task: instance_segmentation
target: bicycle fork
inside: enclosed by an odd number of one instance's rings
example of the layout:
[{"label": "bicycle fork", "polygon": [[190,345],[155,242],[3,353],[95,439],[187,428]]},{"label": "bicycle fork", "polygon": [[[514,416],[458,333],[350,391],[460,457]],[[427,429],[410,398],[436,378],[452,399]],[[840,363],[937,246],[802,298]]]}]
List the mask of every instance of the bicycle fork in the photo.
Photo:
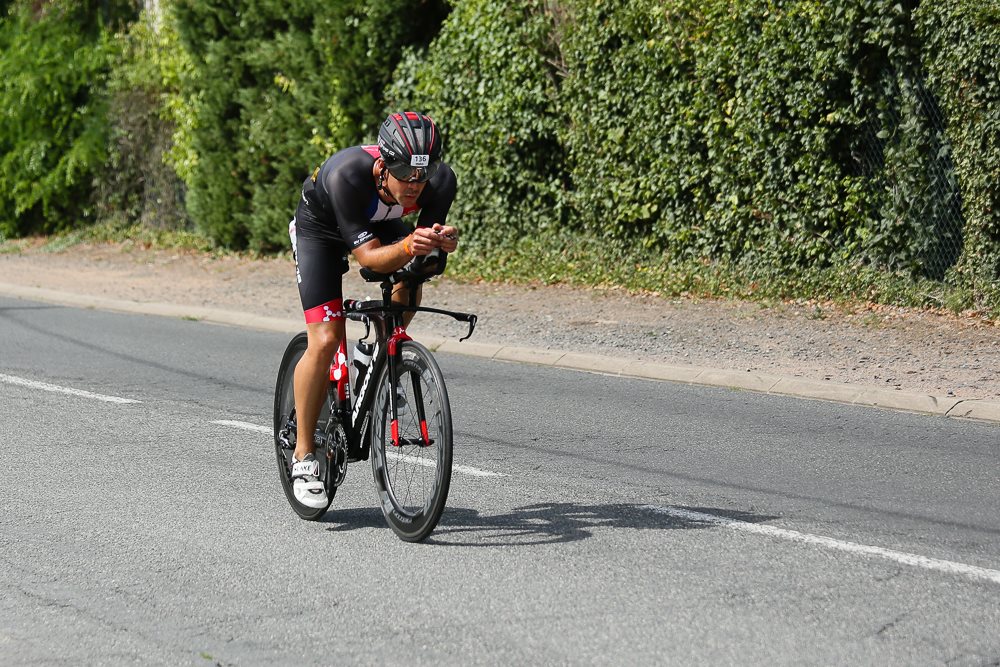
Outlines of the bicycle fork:
[{"label": "bicycle fork", "polygon": [[[392,418],[391,425],[391,443],[393,447],[399,447],[403,445],[417,445],[423,447],[429,447],[435,443],[429,436],[429,432],[419,376],[415,375],[412,378],[413,399],[421,434],[421,441],[415,441],[400,437],[399,432],[398,405],[398,396],[395,390],[390,391],[389,401]],[[395,328],[388,341],[387,347],[390,378],[398,378],[401,371],[401,342],[413,340],[406,332],[405,328],[400,326]]]}]

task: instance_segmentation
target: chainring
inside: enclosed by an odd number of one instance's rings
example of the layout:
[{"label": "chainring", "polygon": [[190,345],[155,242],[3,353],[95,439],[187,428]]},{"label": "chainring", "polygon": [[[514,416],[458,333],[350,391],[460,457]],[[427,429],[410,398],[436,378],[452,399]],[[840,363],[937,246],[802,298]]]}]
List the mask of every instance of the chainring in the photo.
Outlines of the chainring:
[{"label": "chainring", "polygon": [[342,424],[338,424],[328,438],[328,453],[330,469],[330,483],[332,488],[335,489],[341,485],[346,477],[348,458],[348,441],[346,432]]}]

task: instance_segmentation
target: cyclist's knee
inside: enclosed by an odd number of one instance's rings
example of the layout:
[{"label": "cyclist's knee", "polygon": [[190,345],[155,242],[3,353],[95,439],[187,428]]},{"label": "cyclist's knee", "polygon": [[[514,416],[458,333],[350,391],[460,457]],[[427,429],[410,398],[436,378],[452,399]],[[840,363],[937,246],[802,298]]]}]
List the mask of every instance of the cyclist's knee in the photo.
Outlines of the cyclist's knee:
[{"label": "cyclist's knee", "polygon": [[326,363],[330,361],[338,349],[343,336],[343,326],[336,323],[321,323],[308,325],[308,350],[317,355]]}]

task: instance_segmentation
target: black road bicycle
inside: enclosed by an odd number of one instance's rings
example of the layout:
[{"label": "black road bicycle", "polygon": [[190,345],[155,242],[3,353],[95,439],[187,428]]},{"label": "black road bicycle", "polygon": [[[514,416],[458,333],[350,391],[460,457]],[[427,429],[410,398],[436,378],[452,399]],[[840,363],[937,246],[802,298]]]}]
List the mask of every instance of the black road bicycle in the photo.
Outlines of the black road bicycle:
[{"label": "black road bicycle", "polygon": [[[398,536],[405,541],[421,541],[434,530],[444,509],[450,485],[453,441],[452,418],[443,375],[430,351],[407,335],[403,322],[403,313],[416,311],[443,314],[470,325],[464,341],[472,335],[478,316],[415,305],[417,286],[444,271],[447,254],[438,251],[416,258],[395,273],[381,274],[362,268],[361,274],[368,282],[381,282],[381,301],[343,301],[345,317],[365,323],[364,341],[374,332],[374,343],[369,365],[359,371],[352,394],[346,344],[343,340],[330,368],[330,383],[314,436],[321,477],[330,502],[345,477],[348,463],[370,459],[384,517]],[[283,489],[293,510],[303,519],[318,520],[330,507],[310,508],[295,500],[291,478],[291,460],[297,436],[293,381],[294,369],[307,347],[306,332],[298,333],[287,346],[277,376],[274,407],[274,438],[277,464]],[[391,302],[393,287],[400,284],[409,288],[411,303],[405,307]]]}]

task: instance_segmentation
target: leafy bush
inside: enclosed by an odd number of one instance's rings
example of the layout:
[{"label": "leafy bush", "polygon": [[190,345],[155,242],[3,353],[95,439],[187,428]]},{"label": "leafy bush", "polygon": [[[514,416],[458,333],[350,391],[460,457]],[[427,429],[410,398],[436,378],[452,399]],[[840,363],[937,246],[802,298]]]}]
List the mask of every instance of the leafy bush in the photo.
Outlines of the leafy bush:
[{"label": "leafy bush", "polygon": [[187,153],[195,156],[186,172],[188,212],[201,228],[222,245],[263,249],[287,246],[287,223],[293,212],[301,182],[310,169],[335,150],[359,141],[358,131],[372,121],[373,104],[368,93],[390,75],[403,45],[391,43],[391,39],[426,41],[433,33],[436,2],[406,3],[397,1],[318,3],[304,1],[247,0],[233,13],[230,3],[219,0],[177,0],[176,13],[182,43],[192,58],[193,72],[185,89],[186,101],[194,111]]},{"label": "leafy bush", "polygon": [[177,174],[179,146],[183,145],[184,130],[189,128],[184,105],[176,103],[180,95],[181,77],[190,74],[190,64],[179,45],[173,14],[168,10],[158,15],[145,13],[125,31],[115,36],[119,46],[108,83],[110,136],[108,160],[95,185],[95,206],[98,218],[126,225],[138,224],[147,227],[176,230],[187,228],[191,225],[184,206],[184,184]]},{"label": "leafy bush", "polygon": [[94,218],[88,205],[93,178],[104,162],[107,149],[107,100],[102,91],[116,47],[106,28],[131,15],[129,2],[58,0],[46,3],[16,2],[0,23],[0,205],[0,233],[13,236],[64,229]]},{"label": "leafy bush", "polygon": [[384,92],[402,55],[402,46],[423,50],[438,32],[449,11],[448,3],[443,0],[370,0],[363,2],[331,2],[331,13],[324,20],[321,30],[328,37],[323,41],[327,52],[325,60],[335,70],[338,84],[334,92],[334,100],[342,114],[342,124],[339,130],[339,145],[346,145],[366,138],[372,140],[383,118]]},{"label": "leafy bush", "polygon": [[560,48],[562,79],[560,106],[566,121],[560,134],[567,151],[572,190],[569,194],[576,224],[590,234],[619,240],[633,239],[648,247],[669,248],[673,254],[703,253],[706,236],[698,232],[708,210],[709,157],[705,139],[708,106],[695,75],[697,50],[706,26],[697,2],[674,2],[658,6],[636,0],[610,5],[573,0],[567,3],[563,13],[553,15]]},{"label": "leafy bush", "polygon": [[[583,238],[637,247],[640,254],[680,268],[699,262],[741,265],[733,274],[770,280],[784,272],[877,275],[878,270],[909,277],[915,285],[926,278],[941,280],[955,264],[962,247],[963,215],[950,140],[921,55],[926,37],[914,15],[915,1],[848,0],[833,4],[818,0],[696,0],[596,2],[523,0],[505,4],[459,1],[428,53],[410,53],[387,96],[397,105],[425,107],[448,121],[449,159],[456,165],[462,186],[455,217],[468,227],[480,253],[507,254],[526,233],[550,238],[554,226]],[[993,44],[979,37],[968,61],[996,65]],[[957,20],[964,10],[939,10]]]},{"label": "leafy bush", "polygon": [[[55,230],[101,217],[183,227],[186,213],[219,245],[265,249],[286,246],[285,231],[303,175],[335,149],[374,138],[375,125],[387,110],[425,109],[443,125],[446,155],[461,181],[453,219],[465,229],[466,272],[480,259],[528,267],[544,242],[554,246],[530,273],[552,266],[580,271],[588,281],[628,281],[629,271],[673,285],[710,284],[729,293],[794,290],[836,290],[895,300],[903,291],[1000,312],[1000,8],[995,1],[771,0],[518,0],[504,4],[482,0],[351,0],[318,4],[295,0],[170,0],[160,28],[141,21],[114,39],[107,28],[134,18],[134,4],[123,0],[0,3],[0,108],[0,235]],[[604,268],[594,253],[573,243],[606,249]],[[927,286],[943,282],[955,286],[945,294]]]},{"label": "leafy bush", "polygon": [[558,136],[562,121],[558,107],[557,69],[551,62],[553,47],[550,19],[541,0],[501,4],[487,0],[467,0],[456,4],[429,51],[410,50],[399,69],[394,86],[388,91],[388,108],[412,108],[424,110],[442,124],[446,160],[455,168],[459,181],[459,196],[454,206],[454,219],[464,226],[466,242],[489,247],[513,242],[521,235],[559,226],[565,222],[561,204],[565,189],[564,154]]},{"label": "leafy bush", "polygon": [[230,3],[181,0],[175,4],[180,38],[191,59],[193,74],[185,80],[184,101],[191,108],[192,124],[188,150],[195,156],[186,173],[188,211],[202,231],[225,246],[276,246],[297,195],[296,187],[309,163],[318,159],[319,151],[308,142],[315,136],[325,134],[328,112],[323,100],[330,98],[329,87],[315,75],[320,60],[310,38],[313,19],[305,4],[251,1],[232,12]]},{"label": "leafy bush", "polygon": [[973,283],[977,307],[1000,312],[1000,62],[1000,6],[988,0],[958,0],[945,3],[924,2],[917,11],[918,29],[925,43],[923,58],[929,72],[930,85],[940,100],[947,118],[947,134],[953,148],[954,161],[962,196],[962,209],[966,222],[964,249],[953,281]]},{"label": "leafy bush", "polygon": [[[661,247],[673,258],[704,257],[806,266],[852,259],[920,271],[936,229],[928,229],[928,197],[926,156],[938,154],[924,112],[912,94],[914,42],[909,8],[866,0],[832,3],[803,0],[775,3],[768,0],[652,3],[633,0],[610,6],[581,1],[571,3],[561,42],[567,74],[560,98],[570,122],[564,135],[572,160],[575,208],[585,228]],[[865,155],[878,164],[874,170],[863,167]]]}]

